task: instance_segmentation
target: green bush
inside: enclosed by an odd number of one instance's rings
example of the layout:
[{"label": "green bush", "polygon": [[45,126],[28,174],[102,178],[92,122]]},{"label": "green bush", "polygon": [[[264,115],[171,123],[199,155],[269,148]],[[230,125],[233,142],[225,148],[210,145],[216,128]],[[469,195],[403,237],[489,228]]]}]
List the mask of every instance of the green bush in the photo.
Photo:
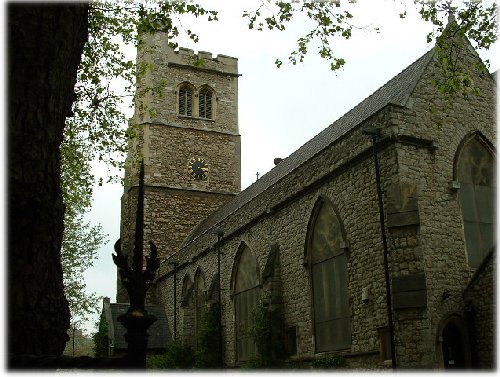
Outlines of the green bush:
[{"label": "green bush", "polygon": [[165,353],[148,357],[147,364],[147,369],[185,369],[198,368],[203,369],[216,368],[220,368],[219,337],[219,314],[220,312],[218,304],[214,304],[205,308],[203,312],[197,342],[197,351],[195,352],[188,346],[183,345],[180,341],[174,341],[169,344]]},{"label": "green bush", "polygon": [[220,357],[220,353],[219,338],[220,340],[219,326],[220,306],[217,304],[213,304],[205,308],[202,315],[201,326],[198,336],[198,349],[195,356],[195,360],[194,364],[195,368],[221,368]]},{"label": "green bush", "polygon": [[257,359],[253,363],[256,367],[269,368],[282,366],[283,361],[285,357],[284,344],[284,317],[282,311],[279,307],[271,307],[266,303],[260,303],[255,309],[253,314],[254,318],[253,326],[251,331],[257,349],[258,355]]},{"label": "green bush", "polygon": [[194,361],[194,356],[191,347],[182,344],[180,341],[174,340],[168,344],[166,352],[160,355],[155,355],[147,357],[147,369],[189,369],[193,367]]},{"label": "green bush", "polygon": [[260,357],[256,357],[258,358],[254,358],[242,363],[241,366],[241,368],[242,370],[260,369],[264,368],[264,366],[262,362]]},{"label": "green bush", "polygon": [[98,331],[93,336],[94,348],[94,352],[96,357],[109,357],[109,347],[108,330],[108,326],[107,322],[103,313],[100,315],[100,320],[98,324]]},{"label": "green bush", "polygon": [[345,365],[345,358],[344,358],[340,356],[324,356],[313,361],[313,367],[317,369],[333,369],[341,367]]}]

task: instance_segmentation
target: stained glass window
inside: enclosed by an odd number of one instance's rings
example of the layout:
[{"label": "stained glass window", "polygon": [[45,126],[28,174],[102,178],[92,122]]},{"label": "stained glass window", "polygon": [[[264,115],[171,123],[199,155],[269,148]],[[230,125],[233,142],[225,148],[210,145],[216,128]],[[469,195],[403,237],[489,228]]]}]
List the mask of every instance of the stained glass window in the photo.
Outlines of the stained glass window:
[{"label": "stained glass window", "polygon": [[260,292],[258,266],[254,257],[248,246],[244,245],[240,252],[238,260],[234,284],[235,325],[236,335],[236,348],[238,361],[244,361],[252,359],[256,354],[256,348],[253,337],[250,332],[252,327],[253,317],[253,313],[258,304]]},{"label": "stained glass window", "polygon": [[494,174],[495,164],[494,156],[479,136],[475,136],[465,143],[460,153],[457,165],[457,179],[460,183],[459,197],[462,214],[468,262],[470,267],[475,268],[479,266],[486,255],[492,248],[495,242],[494,227],[495,187],[496,187]]},{"label": "stained glass window", "polygon": [[329,201],[321,201],[316,210],[312,228],[309,235],[309,257],[311,265],[311,275],[313,294],[314,318],[314,325],[316,352],[321,352],[348,348],[351,344],[351,326],[348,287],[347,258],[344,247],[345,243],[339,219]]}]

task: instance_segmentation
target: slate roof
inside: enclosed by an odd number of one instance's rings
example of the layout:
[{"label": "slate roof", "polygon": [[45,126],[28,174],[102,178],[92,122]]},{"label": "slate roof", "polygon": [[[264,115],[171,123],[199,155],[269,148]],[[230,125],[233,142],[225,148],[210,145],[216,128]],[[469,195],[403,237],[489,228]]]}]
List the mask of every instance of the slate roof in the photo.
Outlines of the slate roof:
[{"label": "slate roof", "polygon": [[184,241],[181,247],[186,246],[223,220],[228,216],[256,197],[281,179],[350,131],[381,109],[390,104],[404,106],[424,71],[434,54],[433,48],[363,101],[282,161],[232,200],[198,224]]},{"label": "slate roof", "polygon": [[[156,322],[152,324],[148,331],[149,336],[148,341],[148,350],[165,348],[171,337],[168,331],[168,326],[167,319],[164,308],[154,305],[146,305],[145,308],[148,313],[153,315],[157,318]],[[120,350],[127,349],[128,345],[124,337],[126,330],[117,318],[122,314],[126,313],[130,305],[129,303],[110,303],[109,306],[110,313],[105,313],[111,315],[112,321],[110,325],[114,328],[108,330],[108,333],[115,339],[112,339],[115,351]],[[109,318],[108,315],[105,317]]]}]

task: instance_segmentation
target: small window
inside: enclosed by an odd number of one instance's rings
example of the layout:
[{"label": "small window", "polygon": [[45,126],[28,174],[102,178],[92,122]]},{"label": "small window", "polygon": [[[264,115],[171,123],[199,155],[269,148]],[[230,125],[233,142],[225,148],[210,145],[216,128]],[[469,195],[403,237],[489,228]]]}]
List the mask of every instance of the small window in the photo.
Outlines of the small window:
[{"label": "small window", "polygon": [[193,114],[193,92],[192,88],[187,85],[184,85],[179,88],[179,115],[192,116]]},{"label": "small window", "polygon": [[212,104],[212,92],[211,90],[207,88],[202,88],[204,89],[200,90],[199,97],[199,116],[203,118],[209,119],[213,119]]}]

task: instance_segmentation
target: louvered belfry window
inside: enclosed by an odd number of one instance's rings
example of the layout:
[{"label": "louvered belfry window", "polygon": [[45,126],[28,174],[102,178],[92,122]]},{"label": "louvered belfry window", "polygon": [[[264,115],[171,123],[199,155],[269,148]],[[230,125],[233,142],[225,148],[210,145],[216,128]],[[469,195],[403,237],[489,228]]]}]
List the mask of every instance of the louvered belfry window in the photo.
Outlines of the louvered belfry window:
[{"label": "louvered belfry window", "polygon": [[193,92],[192,88],[187,85],[183,85],[179,90],[179,113],[180,115],[191,116],[193,115]]},{"label": "louvered belfry window", "polygon": [[351,324],[348,289],[347,258],[345,250],[345,242],[341,228],[340,221],[332,205],[327,201],[322,200],[316,207],[313,222],[313,226],[309,235],[309,257],[310,261],[314,311],[314,327],[316,352],[322,352],[349,348],[351,344]]},{"label": "louvered belfry window", "polygon": [[206,88],[200,90],[199,97],[199,116],[203,118],[212,119],[213,119],[212,104],[212,91]]},{"label": "louvered belfry window", "polygon": [[496,186],[495,181],[495,160],[493,154],[477,134],[467,141],[461,149],[457,164],[457,179],[460,183],[459,197],[462,214],[464,233],[469,266],[473,268],[478,268],[484,258],[493,247],[495,242],[495,232],[494,215]]},{"label": "louvered belfry window", "polygon": [[257,350],[254,341],[254,337],[250,334],[253,324],[253,313],[258,304],[260,295],[259,278],[257,262],[249,248],[245,245],[241,251],[238,261],[234,286],[235,323],[236,337],[236,345],[237,361],[244,361],[250,360],[255,357]]}]

